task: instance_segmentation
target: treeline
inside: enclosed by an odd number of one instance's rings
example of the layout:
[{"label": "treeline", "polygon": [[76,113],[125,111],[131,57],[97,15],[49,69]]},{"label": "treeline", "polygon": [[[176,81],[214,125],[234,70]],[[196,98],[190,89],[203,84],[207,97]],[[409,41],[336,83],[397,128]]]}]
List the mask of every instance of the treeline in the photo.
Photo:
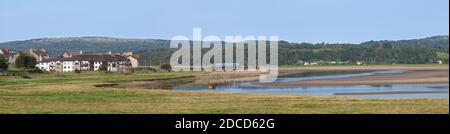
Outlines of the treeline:
[{"label": "treeline", "polygon": [[20,41],[15,41],[0,43],[0,48],[9,48],[15,50],[26,51],[31,48],[40,49],[46,49],[50,54],[54,56],[61,55],[67,51],[72,51],[79,52],[77,51],[94,52],[101,52],[110,51],[114,52],[133,51],[137,51],[155,49],[169,48],[170,40],[148,39],[124,39],[104,37],[68,37],[66,38],[44,38],[28,40]]},{"label": "treeline", "polygon": [[[303,65],[304,62],[315,62],[321,64],[328,64],[332,63],[337,64],[341,63],[344,64],[356,64],[359,62],[366,64],[435,64],[441,61],[444,63],[448,63],[448,49],[434,48],[425,48],[403,47],[394,48],[393,45],[385,44],[377,46],[369,46],[345,44],[326,45],[310,44],[284,44],[280,43],[279,50],[279,65]],[[138,51],[137,54],[140,55],[141,65],[154,66],[164,63],[168,63],[172,54],[177,49],[160,49],[158,50],[152,50]]]},{"label": "treeline", "polygon": [[382,44],[375,46],[353,45],[346,45],[310,45],[300,46],[292,45],[284,46],[280,48],[279,59],[279,64],[284,65],[289,65],[300,64],[301,61],[306,62],[317,62],[322,61],[324,64],[332,62],[343,62],[347,64],[355,64],[358,62],[362,62],[366,64],[417,64],[436,63],[440,60],[448,64],[448,49],[434,48],[401,47],[396,48],[389,44]]},{"label": "treeline", "polygon": [[[436,63],[440,61],[448,64],[448,51],[449,47],[448,36],[436,36],[428,38],[408,40],[390,41],[370,41],[359,44],[332,44],[320,43],[316,44],[306,43],[292,43],[284,41],[279,41],[279,65],[294,65],[306,62],[336,63],[355,64],[358,62],[362,62],[366,64],[415,64]],[[43,49],[47,49],[53,56],[62,55],[63,52],[68,51],[102,52],[109,51],[118,52],[129,51],[133,51],[140,56],[140,65],[150,65],[154,66],[169,62],[171,55],[177,50],[169,48],[170,40],[140,39],[123,39],[103,37],[75,37],[73,38],[50,38],[38,39],[0,43],[0,48],[10,48],[14,50],[26,50],[30,48]]]}]

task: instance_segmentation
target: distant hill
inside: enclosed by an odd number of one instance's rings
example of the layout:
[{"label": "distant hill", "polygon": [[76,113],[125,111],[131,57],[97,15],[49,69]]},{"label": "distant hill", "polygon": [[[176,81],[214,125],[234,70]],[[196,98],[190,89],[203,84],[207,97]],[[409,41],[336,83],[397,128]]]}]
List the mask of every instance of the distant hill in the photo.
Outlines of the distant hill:
[{"label": "distant hill", "polygon": [[60,55],[66,51],[87,51],[91,52],[108,51],[136,51],[154,49],[168,48],[170,42],[169,40],[149,39],[125,39],[105,37],[68,37],[66,38],[46,38],[34,39],[22,41],[15,41],[0,43],[0,48],[10,48],[16,50],[26,50],[30,48],[42,49],[46,49],[53,55]]},{"label": "distant hill", "polygon": [[[390,41],[370,41],[358,44],[331,44],[321,43],[317,44],[307,43],[294,43],[283,41],[279,41],[279,64],[284,65],[288,65],[299,64],[305,61],[337,61],[353,63],[360,61],[371,64],[412,64],[435,63],[439,60],[448,63],[449,36],[435,36],[427,38],[406,40]],[[169,61],[171,55],[176,49],[169,49],[170,40],[154,39],[127,39],[104,37],[68,37],[66,38],[44,38],[19,41],[15,41],[0,43],[0,48],[9,48],[15,50],[26,50],[30,48],[41,49],[47,49],[50,54],[54,56],[61,55],[66,51],[104,52],[107,51],[119,52],[124,51],[133,51],[140,55],[142,61],[147,65],[156,65]]]},{"label": "distant hill", "polygon": [[[46,49],[50,52],[55,55],[59,55],[66,51],[89,51],[93,52],[102,51],[140,51],[144,50],[165,49],[169,48],[170,40],[154,39],[124,39],[120,38],[100,37],[67,37],[65,38],[45,38],[35,39],[20,41],[15,41],[0,43],[0,48],[10,48],[16,50],[26,50],[30,48],[42,49]],[[389,44],[395,47],[409,47],[432,48],[449,48],[449,36],[434,36],[429,38],[419,39],[406,40],[390,41],[370,41],[359,44],[362,45],[366,45],[371,46],[383,44]],[[280,44],[296,45],[296,43],[290,43],[283,40]]]},{"label": "distant hill", "polygon": [[[68,37],[64,38],[43,38],[20,41],[15,41],[0,43],[0,48],[10,48],[16,50],[26,50],[30,48],[42,49],[46,49],[53,54],[57,55],[61,54],[65,51],[133,51],[151,50],[158,49],[165,49],[169,48],[170,40],[156,39],[124,39],[120,38],[100,37]],[[395,47],[408,47],[431,48],[442,48],[449,49],[449,36],[445,36],[435,36],[427,38],[421,39],[404,40],[392,41],[370,41],[359,44],[360,45],[366,45],[371,46],[383,44],[387,44],[391,45]],[[280,44],[296,45],[298,43],[290,43],[285,41],[281,41],[279,46],[284,46]],[[310,44],[308,43],[300,43],[303,44]],[[332,43],[327,45],[333,45]]]},{"label": "distant hill", "polygon": [[444,48],[448,49],[449,47],[449,36],[445,35],[447,36],[435,36],[427,38],[421,39],[404,40],[392,41],[372,41],[361,43],[363,45],[374,45],[385,44],[389,44],[395,47],[410,47],[429,48]]}]

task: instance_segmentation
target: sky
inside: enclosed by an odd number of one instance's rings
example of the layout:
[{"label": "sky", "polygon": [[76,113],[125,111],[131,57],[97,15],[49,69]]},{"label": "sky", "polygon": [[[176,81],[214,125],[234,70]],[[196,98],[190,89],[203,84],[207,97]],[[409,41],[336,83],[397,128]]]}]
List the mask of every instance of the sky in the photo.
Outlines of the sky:
[{"label": "sky", "polygon": [[371,40],[394,40],[422,38],[437,35],[449,35],[449,0],[443,0],[0,0],[0,42],[49,37],[68,37],[99,36],[146,39],[170,39],[175,36],[182,35],[192,38],[192,27],[202,28],[202,36],[213,35],[221,37],[238,35],[247,36],[279,36],[280,39],[295,42],[359,43]]}]

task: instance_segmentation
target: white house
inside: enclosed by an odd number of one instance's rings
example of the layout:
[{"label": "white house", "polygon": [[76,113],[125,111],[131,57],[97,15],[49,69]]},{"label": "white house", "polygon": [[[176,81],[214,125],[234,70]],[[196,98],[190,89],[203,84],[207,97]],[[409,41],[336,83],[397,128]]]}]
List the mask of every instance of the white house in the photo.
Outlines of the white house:
[{"label": "white house", "polygon": [[75,70],[83,71],[87,71],[91,70],[95,71],[100,70],[102,66],[106,66],[105,71],[118,72],[131,72],[131,63],[127,57],[119,55],[107,54],[102,55],[77,55],[70,57],[59,57],[46,59],[37,63],[37,67],[44,71],[70,72],[77,71]]}]

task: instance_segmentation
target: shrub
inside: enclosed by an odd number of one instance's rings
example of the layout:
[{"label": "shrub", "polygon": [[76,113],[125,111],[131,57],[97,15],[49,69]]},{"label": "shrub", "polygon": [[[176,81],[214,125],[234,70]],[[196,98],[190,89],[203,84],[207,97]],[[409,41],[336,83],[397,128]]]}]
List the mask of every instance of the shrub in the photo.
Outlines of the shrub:
[{"label": "shrub", "polygon": [[82,73],[80,72],[82,71],[78,69],[77,68],[74,72],[78,74]]},{"label": "shrub", "polygon": [[7,61],[1,54],[0,57],[0,74],[1,72],[4,76],[8,70],[9,66]]},{"label": "shrub", "polygon": [[32,69],[28,69],[27,72],[30,73],[42,73],[44,72],[40,69],[38,68],[34,68]]},{"label": "shrub", "polygon": [[27,55],[23,53],[20,53],[15,62],[16,63],[16,67],[19,68],[24,68],[31,69],[35,68],[37,63],[35,58],[32,56]]},{"label": "shrub", "polygon": [[31,77],[25,74],[24,75],[20,75],[21,77],[27,79],[31,79]]},{"label": "shrub", "polygon": [[157,72],[157,69],[152,67],[150,67],[147,69],[153,72]]},{"label": "shrub", "polygon": [[27,79],[31,79],[30,75],[29,77],[28,75],[28,71],[25,69],[20,69],[19,73],[17,74],[21,77]]},{"label": "shrub", "polygon": [[171,65],[167,63],[163,63],[162,65],[161,63],[159,67],[161,67],[159,68],[165,70],[169,72],[173,71],[172,70]]}]

